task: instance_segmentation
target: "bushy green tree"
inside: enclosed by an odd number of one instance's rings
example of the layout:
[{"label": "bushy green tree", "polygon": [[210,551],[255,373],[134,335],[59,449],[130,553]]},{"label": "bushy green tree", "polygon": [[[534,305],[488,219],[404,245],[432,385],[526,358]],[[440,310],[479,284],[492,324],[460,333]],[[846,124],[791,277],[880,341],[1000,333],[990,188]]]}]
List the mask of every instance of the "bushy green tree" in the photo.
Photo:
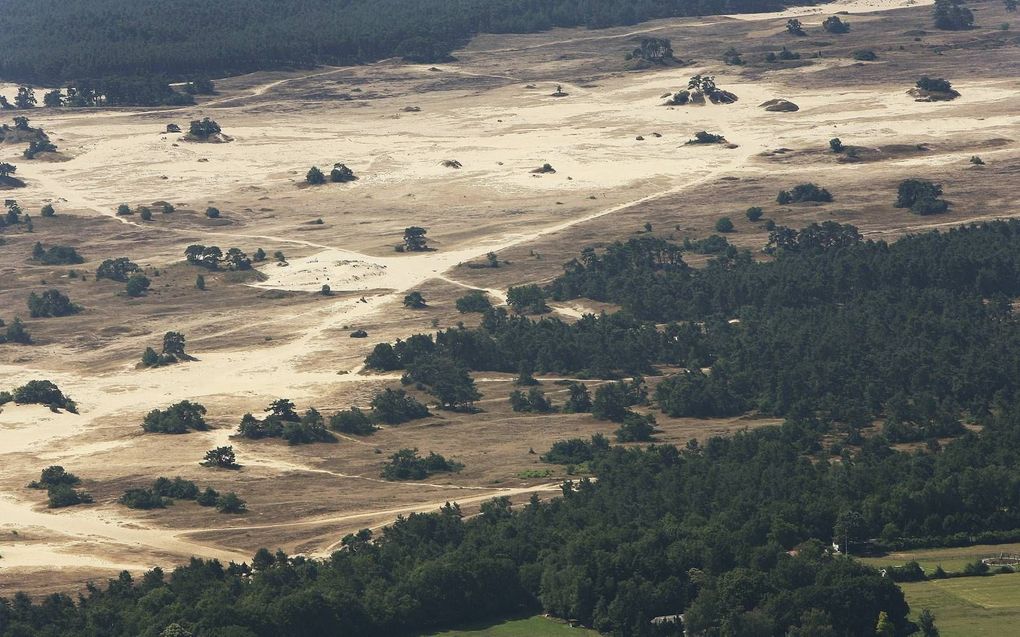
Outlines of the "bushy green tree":
[{"label": "bushy green tree", "polygon": [[729,217],[721,217],[716,221],[714,226],[716,231],[726,233],[732,232],[736,229],[732,221]]},{"label": "bushy green tree", "polygon": [[82,308],[71,302],[68,296],[55,289],[49,289],[40,294],[31,292],[26,303],[31,317],[36,318],[71,316],[80,312]]},{"label": "bushy green tree", "polygon": [[519,314],[541,314],[551,311],[546,302],[546,297],[545,293],[540,286],[533,284],[518,286],[510,286],[507,292],[507,305],[512,309]]},{"label": "bushy green tree", "polygon": [[129,297],[139,297],[145,294],[152,282],[144,275],[136,273],[130,277],[126,284],[126,292]]},{"label": "bushy green tree", "polygon": [[914,214],[926,215],[944,212],[948,209],[948,203],[940,198],[943,193],[942,186],[928,180],[911,178],[903,181],[898,185],[897,199],[893,207],[902,208],[909,208]]},{"label": "bushy green tree", "polygon": [[206,452],[204,459],[200,464],[207,467],[227,469],[239,469],[240,465],[236,461],[236,456],[232,446],[220,446]]},{"label": "bushy green tree", "polygon": [[940,29],[947,30],[961,30],[970,29],[973,25],[974,17],[972,12],[967,8],[962,0],[935,0],[933,7],[933,17],[935,26]]},{"label": "bushy green tree", "polygon": [[829,33],[836,34],[842,34],[850,32],[850,25],[842,20],[837,16],[830,16],[823,21],[822,25],[824,30]]},{"label": "bushy green tree", "polygon": [[473,290],[456,300],[456,308],[462,313],[476,312],[483,313],[492,308],[492,304],[487,295],[483,290]]},{"label": "bushy green tree", "polygon": [[427,229],[417,226],[405,227],[403,238],[403,247],[406,251],[415,252],[428,250],[427,240],[425,236],[427,233]]},{"label": "bushy green tree", "polygon": [[416,291],[413,291],[404,297],[403,303],[404,307],[415,309],[422,309],[427,307],[426,301],[420,292]]},{"label": "bushy green tree", "polygon": [[209,428],[203,417],[207,412],[203,405],[186,400],[174,404],[163,410],[154,409],[145,416],[142,423],[143,431],[154,433],[183,434],[191,430],[204,431]]},{"label": "bushy green tree", "polygon": [[430,413],[427,407],[408,394],[402,389],[391,389],[387,388],[375,395],[371,402],[372,418],[379,422],[392,425],[400,424],[413,420],[428,417]]}]

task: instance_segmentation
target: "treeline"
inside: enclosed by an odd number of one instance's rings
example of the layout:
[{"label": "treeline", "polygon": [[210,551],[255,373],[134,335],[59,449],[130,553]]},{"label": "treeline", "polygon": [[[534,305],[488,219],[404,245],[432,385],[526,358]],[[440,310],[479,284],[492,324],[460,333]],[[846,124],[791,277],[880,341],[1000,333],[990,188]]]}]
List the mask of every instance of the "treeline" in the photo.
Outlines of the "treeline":
[{"label": "treeline", "polygon": [[[129,94],[131,103],[182,103],[190,101],[189,91],[175,92],[167,87],[167,81],[221,76],[256,70],[320,64],[357,64],[395,56],[423,62],[441,61],[476,33],[528,33],[559,27],[601,28],[663,17],[765,11],[780,6],[773,0],[624,0],[329,0],[312,4],[304,0],[226,0],[214,3],[197,0],[168,0],[157,4],[127,0],[11,0],[3,4],[4,37],[0,43],[0,77],[14,81],[49,85],[71,83],[80,91],[95,90],[109,104],[125,103],[121,96]],[[200,89],[206,82],[198,80],[193,85]]]},{"label": "treeline", "polygon": [[674,416],[729,416],[752,410],[771,415],[802,417],[816,415],[861,429],[877,417],[887,418],[887,433],[894,441],[917,441],[960,433],[962,415],[978,416],[1020,397],[1020,333],[1010,300],[1020,294],[1020,221],[1000,221],[908,237],[891,244],[863,240],[856,228],[829,222],[800,230],[778,227],[771,234],[767,251],[776,257],[768,262],[755,261],[749,253],[730,251],[697,270],[684,265],[680,247],[658,239],[643,238],[609,246],[602,254],[587,249],[549,289],[558,300],[582,296],[623,305],[624,312],[585,317],[572,324],[551,317],[536,321],[497,309],[487,311],[479,329],[456,328],[378,346],[365,362],[376,369],[414,369],[420,360],[447,358],[470,369],[512,372],[521,369],[603,378],[656,373],[657,366],[677,366],[690,369],[659,384],[655,397],[660,408]]},{"label": "treeline", "polygon": [[175,623],[189,634],[217,636],[402,635],[525,611],[544,611],[581,621],[611,635],[680,635],[681,627],[653,627],[651,617],[684,613],[687,628],[699,635],[871,635],[884,612],[894,635],[909,635],[908,607],[892,579],[826,549],[834,535],[854,546],[866,538],[901,534],[942,536],[1020,527],[1020,481],[1015,450],[1020,441],[1020,419],[1012,414],[987,419],[981,433],[968,433],[937,454],[897,452],[875,437],[855,455],[834,463],[815,451],[822,437],[813,421],[794,422],[676,448],[623,449],[593,444],[589,464],[599,480],[564,484],[563,497],[512,508],[505,498],[486,503],[478,516],[466,521],[456,505],[400,519],[377,537],[367,530],[343,538],[342,549],[323,562],[261,550],[249,566],[197,560],[168,574],[155,569],[135,582],[125,573],[106,588],[91,587],[79,603],[67,595],[52,595],[35,605],[19,595],[0,604],[0,635],[93,635],[98,624],[109,637],[157,637]]}]

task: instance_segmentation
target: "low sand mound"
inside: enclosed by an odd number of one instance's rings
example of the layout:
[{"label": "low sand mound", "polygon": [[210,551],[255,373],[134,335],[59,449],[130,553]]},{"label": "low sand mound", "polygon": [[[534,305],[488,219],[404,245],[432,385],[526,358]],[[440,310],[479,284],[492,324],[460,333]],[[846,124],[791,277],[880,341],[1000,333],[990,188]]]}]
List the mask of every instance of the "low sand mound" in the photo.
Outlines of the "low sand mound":
[{"label": "low sand mound", "polygon": [[799,110],[799,106],[792,102],[781,98],[777,98],[761,103],[759,107],[763,108],[767,111],[772,112],[795,112]]},{"label": "low sand mound", "polygon": [[915,102],[931,102],[950,101],[960,96],[958,91],[951,89],[947,91],[931,91],[916,87],[907,91],[907,94],[915,98]]},{"label": "low sand mound", "polygon": [[708,99],[714,104],[731,104],[738,101],[738,97],[731,92],[723,90],[717,90],[708,93]]},{"label": "low sand mound", "polygon": [[228,143],[234,141],[234,138],[228,135],[222,133],[218,133],[207,136],[203,136],[193,135],[189,133],[179,138],[180,141],[183,141],[195,143],[207,143],[211,144]]},{"label": "low sand mound", "polygon": [[7,124],[3,124],[0,128],[0,142],[14,144],[19,143],[42,142],[48,142],[50,137],[40,128],[34,128],[26,126],[11,126]]}]

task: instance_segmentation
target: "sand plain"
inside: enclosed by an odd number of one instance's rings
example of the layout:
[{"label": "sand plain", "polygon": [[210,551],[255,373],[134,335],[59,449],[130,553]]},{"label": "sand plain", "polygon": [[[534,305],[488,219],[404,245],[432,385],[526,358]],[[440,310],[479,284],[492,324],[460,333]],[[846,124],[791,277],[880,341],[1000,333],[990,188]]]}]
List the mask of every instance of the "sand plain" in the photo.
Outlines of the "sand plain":
[{"label": "sand plain", "polygon": [[[536,456],[558,439],[614,429],[585,415],[515,415],[506,403],[511,378],[478,373],[481,414],[445,414],[364,437],[306,446],[230,438],[241,416],[283,396],[326,413],[367,402],[376,390],[399,384],[399,375],[366,373],[361,362],[374,343],[475,320],[452,307],[465,287],[482,288],[499,301],[510,284],[548,281],[582,248],[645,231],[678,240],[708,236],[719,216],[730,215],[738,227],[730,241],[758,252],[768,233],[742,216],[748,206],[760,204],[777,224],[798,225],[829,219],[855,224],[874,238],[1017,214],[1015,186],[1020,169],[1019,40],[1000,2],[971,2],[981,28],[961,33],[934,32],[924,3],[872,0],[793,9],[784,13],[663,20],[628,28],[477,37],[449,63],[423,66],[387,61],[363,67],[246,75],[217,81],[218,95],[180,109],[34,110],[29,118],[50,133],[66,161],[23,161],[20,146],[0,146],[0,158],[15,163],[27,187],[4,193],[33,214],[34,232],[7,231],[0,253],[0,318],[24,317],[27,292],[56,286],[86,309],[72,318],[27,320],[36,346],[0,345],[0,390],[40,377],[53,380],[79,403],[80,414],[55,414],[41,407],[6,405],[0,413],[0,592],[65,590],[127,570],[173,566],[193,555],[240,561],[262,546],[315,555],[329,554],[343,534],[457,500],[467,512],[490,497],[555,496],[564,468],[540,464]],[[184,477],[245,497],[251,512],[242,516],[213,515],[189,502],[152,512],[132,511],[115,502],[125,488],[146,485],[159,475]],[[260,264],[257,274],[207,273],[183,262],[183,249],[191,243],[285,252],[288,265]],[[463,472],[423,482],[391,483],[378,478],[382,461],[402,446],[440,452],[466,464]],[[206,405],[213,430],[181,436],[144,435],[138,425],[146,411],[187,398]],[[26,484],[52,463],[81,475],[96,504],[54,511]],[[945,216],[923,218],[892,208],[896,182],[911,175],[942,181],[953,207]],[[132,300],[115,284],[90,276],[101,260],[121,255],[140,263],[155,283],[147,296]],[[771,423],[750,417],[712,421],[659,418],[662,442],[679,442]],[[735,104],[668,108],[663,97],[704,72],[741,99]],[[157,369],[137,370],[138,356],[170,329],[184,332],[196,361]],[[33,242],[74,246],[86,257],[87,280],[67,277],[68,269],[28,263]],[[647,36],[669,37],[681,63],[629,71],[624,55]],[[234,141],[224,144],[190,144],[164,128],[204,116],[215,118]],[[962,94],[951,103],[918,103],[905,93],[921,75],[947,77]],[[836,197],[832,204],[777,206],[776,191],[808,180],[829,188]],[[358,182],[307,187],[302,178],[312,164],[326,169],[337,161],[354,168]],[[197,465],[205,449],[233,443],[243,470],[219,473]],[[398,255],[393,249],[408,225],[427,226],[432,252]],[[114,214],[118,204],[146,205],[169,200],[178,210],[147,222]],[[861,148],[866,160],[846,163],[827,151],[830,137]],[[836,37],[820,30],[822,18],[846,10],[853,31]],[[722,134],[736,147],[684,145],[700,129]],[[785,45],[802,53],[802,60],[769,65],[761,58]],[[579,300],[553,309],[567,320],[603,306]],[[420,290],[430,302],[427,311],[407,310],[400,301],[409,290]],[[758,104],[774,98],[791,99],[800,111],[767,113]],[[795,39],[783,29],[787,16],[801,17],[810,35]],[[745,66],[727,66],[718,60],[731,44],[745,56]],[[491,251],[506,263],[498,269],[469,268]],[[874,48],[877,62],[856,62],[852,50]],[[51,202],[59,215],[44,219],[34,212]],[[537,176],[530,171],[548,161],[557,172]],[[205,292],[193,286],[199,272],[208,277]],[[221,219],[205,218],[207,205],[221,209]],[[367,340],[347,337],[358,327],[369,332]],[[542,386],[557,401],[554,378]],[[316,294],[327,283],[335,295]],[[552,97],[557,84],[569,95]]]}]

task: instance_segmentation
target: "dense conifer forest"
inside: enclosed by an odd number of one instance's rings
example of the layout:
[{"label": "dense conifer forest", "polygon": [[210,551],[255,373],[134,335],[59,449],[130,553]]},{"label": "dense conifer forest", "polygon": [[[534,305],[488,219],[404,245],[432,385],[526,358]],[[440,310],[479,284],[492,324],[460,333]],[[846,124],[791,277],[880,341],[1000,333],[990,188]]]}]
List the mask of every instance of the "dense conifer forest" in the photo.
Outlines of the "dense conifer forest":
[{"label": "dense conifer forest", "polygon": [[[166,0],[159,2],[131,0],[3,0],[0,4],[0,77],[6,80],[49,85],[82,84],[89,80],[121,86],[140,82],[128,79],[141,76],[180,80],[217,77],[257,70],[321,64],[356,64],[397,56],[420,62],[441,61],[476,33],[536,32],[554,27],[605,27],[631,24],[654,18],[773,10],[781,3],[771,0],[325,0],[316,3],[303,0]],[[146,82],[140,89],[151,99],[159,90],[159,83]]]},{"label": "dense conifer forest", "polygon": [[[583,622],[611,635],[682,635],[681,627],[650,623],[652,617],[684,613],[687,629],[702,635],[869,635],[883,612],[891,627],[881,634],[908,635],[914,630],[903,595],[891,578],[827,548],[834,538],[855,553],[868,544],[892,549],[1020,539],[1020,395],[1020,341],[1011,301],[1020,293],[1020,221],[1000,221],[907,237],[891,244],[864,240],[854,227],[832,224],[774,231],[765,262],[731,250],[699,270],[686,267],[680,247],[648,237],[585,252],[548,289],[557,298],[585,296],[619,303],[625,311],[566,323],[487,310],[482,326],[378,345],[367,362],[377,368],[407,369],[409,382],[452,382],[467,369],[555,371],[610,376],[674,368],[654,394],[660,409],[700,416],[756,410],[786,416],[785,424],[674,447],[625,448],[598,441],[559,446],[583,451],[592,476],[564,483],[560,499],[517,506],[499,498],[483,505],[480,515],[466,520],[456,505],[402,519],[374,536],[369,530],[343,538],[342,548],[324,562],[262,550],[245,565],[196,560],[169,573],[155,570],[134,582],[127,574],[77,599],[58,594],[33,603],[21,594],[0,602],[0,635],[161,636],[402,635],[483,618],[542,611]],[[904,451],[890,443],[906,439],[927,442]]]}]

